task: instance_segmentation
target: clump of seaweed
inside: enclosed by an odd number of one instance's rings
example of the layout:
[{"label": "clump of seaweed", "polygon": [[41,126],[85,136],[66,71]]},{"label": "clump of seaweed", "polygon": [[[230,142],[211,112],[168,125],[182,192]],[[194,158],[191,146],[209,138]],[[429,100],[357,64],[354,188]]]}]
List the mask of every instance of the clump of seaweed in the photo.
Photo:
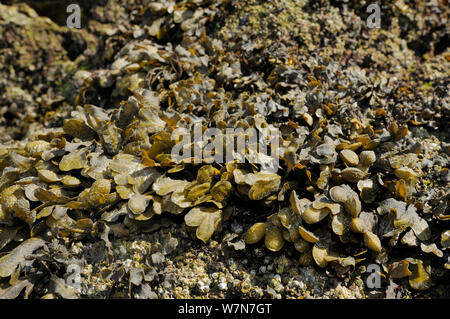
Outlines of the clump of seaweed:
[{"label": "clump of seaweed", "polygon": [[[449,230],[448,145],[439,141],[435,150],[418,138],[421,126],[433,131],[448,121],[448,96],[440,92],[449,84],[444,72],[430,72],[441,63],[448,68],[449,57],[439,41],[435,57],[425,57],[426,67],[410,67],[417,57],[400,39],[405,36],[413,45],[418,41],[411,30],[396,30],[401,19],[419,19],[407,5],[405,11],[396,5],[387,5],[395,14],[390,32],[383,28],[362,32],[361,18],[346,6],[341,10],[324,0],[319,11],[326,17],[308,11],[309,1],[262,3],[251,1],[244,9],[240,3],[227,17],[228,1],[159,1],[136,7],[130,15],[137,18],[118,25],[94,23],[99,33],[113,36],[128,30],[127,41],[117,49],[111,44],[102,48],[109,57],[102,68],[75,71],[66,85],[66,111],[58,111],[58,121],[43,121],[21,127],[23,138],[6,140],[0,145],[0,251],[1,297],[16,298],[25,288],[25,298],[31,294],[36,281],[36,268],[58,268],[59,263],[51,252],[71,243],[96,240],[104,241],[111,261],[118,256],[108,237],[150,232],[168,224],[182,222],[193,239],[208,243],[233,221],[235,210],[250,204],[251,222],[240,236],[248,249],[262,241],[270,254],[293,248],[298,254],[299,266],[331,267],[339,276],[344,276],[360,265],[377,262],[390,279],[408,278],[411,289],[426,290],[433,286],[438,274],[448,269]],[[273,158],[256,152],[251,143],[246,144],[241,158],[224,163],[214,162],[209,144],[222,138],[252,140],[251,131],[264,135],[268,128],[280,132],[277,172],[266,170]],[[102,270],[105,278],[128,275],[133,285],[138,286],[156,276],[156,267],[178,245],[170,238],[164,242],[171,248],[151,249],[151,261]],[[192,156],[179,161],[172,153],[180,138],[172,133],[180,128],[193,135],[198,127],[203,132],[213,127],[219,133],[205,141],[189,140],[183,148],[206,155],[199,161]],[[52,273],[53,291],[44,296],[74,297],[78,295]],[[105,91],[121,103],[107,105],[100,93],[97,104],[92,94]],[[363,32],[363,43],[353,51],[345,48]],[[280,16],[250,15],[281,7]],[[434,89],[424,84],[424,78],[433,78]],[[2,96],[1,104],[12,104],[7,94]],[[16,7],[0,5],[0,14]],[[318,30],[322,42],[311,36]],[[358,5],[350,2],[349,7],[359,11]],[[405,256],[402,251],[407,247],[411,255]],[[418,11],[429,10],[421,5]]]}]

